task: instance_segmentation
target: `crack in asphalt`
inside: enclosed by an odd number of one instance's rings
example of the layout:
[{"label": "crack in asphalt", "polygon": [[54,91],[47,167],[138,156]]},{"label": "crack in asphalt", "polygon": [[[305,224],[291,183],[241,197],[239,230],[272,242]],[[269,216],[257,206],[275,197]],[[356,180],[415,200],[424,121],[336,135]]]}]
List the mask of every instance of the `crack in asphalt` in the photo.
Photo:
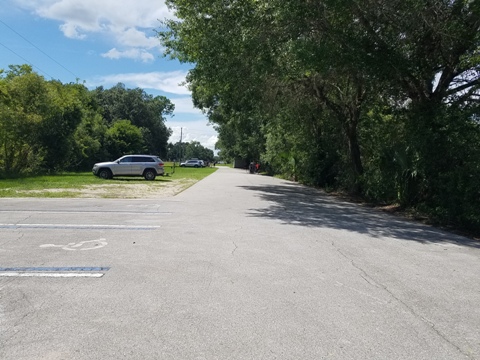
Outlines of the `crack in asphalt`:
[{"label": "crack in asphalt", "polygon": [[369,284],[377,288],[381,289],[385,291],[394,299],[399,303],[405,307],[414,317],[420,320],[431,328],[436,334],[450,345],[455,348],[458,352],[470,359],[475,360],[471,355],[467,353],[454,343],[444,334],[439,330],[438,330],[433,322],[415,311],[414,308],[398,297],[386,286],[382,284],[376,282],[366,271],[354,262],[354,260],[349,257],[338,248],[332,240],[331,244],[337,252],[350,262],[351,265],[360,272],[360,276]]},{"label": "crack in asphalt", "polygon": [[234,241],[232,241],[232,242],[235,247],[232,251],[231,253],[233,257],[234,255],[234,254],[238,247]]},{"label": "crack in asphalt", "polygon": [[[0,243],[1,246],[8,244],[6,243],[21,241],[25,234],[23,233],[21,233],[17,238],[4,241],[5,242]],[[7,250],[2,250],[5,251]]]}]

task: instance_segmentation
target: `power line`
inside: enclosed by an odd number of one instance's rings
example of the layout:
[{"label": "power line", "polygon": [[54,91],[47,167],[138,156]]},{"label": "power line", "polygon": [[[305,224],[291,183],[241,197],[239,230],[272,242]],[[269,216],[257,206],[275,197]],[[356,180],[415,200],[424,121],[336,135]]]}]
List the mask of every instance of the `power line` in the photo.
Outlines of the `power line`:
[{"label": "power line", "polygon": [[0,42],[1,47],[2,46],[16,55],[26,62],[28,64],[34,68],[38,69],[38,70],[46,75],[52,79],[54,79],[54,77],[50,75],[38,67],[34,65],[26,59],[11,49],[7,47],[7,46]]},{"label": "power line", "polygon": [[[19,33],[3,21],[0,19],[1,23],[23,39],[43,54],[53,61],[58,65],[71,74],[77,79],[79,79],[79,77],[74,73],[68,69],[49,55],[42,50],[25,37]],[[10,48],[9,50],[13,52]],[[5,45],[2,46],[6,47]],[[19,56],[18,53],[17,56]]]}]

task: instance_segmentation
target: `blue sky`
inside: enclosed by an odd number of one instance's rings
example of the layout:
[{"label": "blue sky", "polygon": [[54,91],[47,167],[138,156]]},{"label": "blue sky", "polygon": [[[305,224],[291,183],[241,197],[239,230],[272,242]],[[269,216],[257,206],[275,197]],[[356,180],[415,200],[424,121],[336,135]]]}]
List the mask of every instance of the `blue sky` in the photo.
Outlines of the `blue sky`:
[{"label": "blue sky", "polygon": [[180,138],[180,129],[183,129],[183,141],[198,141],[204,146],[213,149],[218,135],[204,115],[193,107],[188,89],[180,84],[192,65],[184,64],[163,57],[159,41],[155,36],[154,29],[160,29],[160,20],[173,17],[162,0],[2,0],[0,11],[0,69],[7,69],[9,65],[31,64],[35,71],[49,80],[53,78],[66,83],[80,81],[92,89],[98,86],[109,88],[119,82],[124,83],[127,88],[142,88],[149,94],[166,96],[174,103],[176,108],[173,117],[167,117],[166,125],[174,131],[170,141],[177,142]]}]

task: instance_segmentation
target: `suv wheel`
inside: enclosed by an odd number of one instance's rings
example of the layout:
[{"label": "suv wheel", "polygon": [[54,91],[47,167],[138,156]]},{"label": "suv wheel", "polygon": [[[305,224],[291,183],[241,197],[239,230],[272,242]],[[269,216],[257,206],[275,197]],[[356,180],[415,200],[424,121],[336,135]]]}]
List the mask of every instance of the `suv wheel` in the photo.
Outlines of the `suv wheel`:
[{"label": "suv wheel", "polygon": [[152,169],[149,169],[145,170],[144,174],[144,178],[151,181],[155,179],[156,175],[155,171],[151,170]]},{"label": "suv wheel", "polygon": [[98,176],[103,179],[110,179],[112,176],[112,174],[110,170],[108,169],[101,169],[99,172]]}]

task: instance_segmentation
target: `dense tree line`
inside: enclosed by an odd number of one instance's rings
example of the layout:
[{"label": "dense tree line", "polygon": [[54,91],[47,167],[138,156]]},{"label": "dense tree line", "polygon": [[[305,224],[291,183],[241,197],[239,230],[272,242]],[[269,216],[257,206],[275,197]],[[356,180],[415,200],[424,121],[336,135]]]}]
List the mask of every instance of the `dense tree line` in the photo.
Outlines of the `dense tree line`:
[{"label": "dense tree line", "polygon": [[127,153],[147,153],[165,157],[167,153],[168,141],[172,131],[165,126],[165,116],[172,115],[175,106],[166,97],[149,95],[140,89],[126,89],[123,84],[118,84],[110,89],[98,88],[89,91],[83,84],[63,84],[57,81],[48,81],[36,73],[27,65],[9,67],[8,71],[0,71],[0,178],[48,172],[85,170],[89,170],[95,162],[113,160]]},{"label": "dense tree line", "polygon": [[259,160],[269,172],[293,178],[307,184],[329,188],[342,188],[375,202],[396,203],[428,213],[437,221],[480,230],[480,127],[479,104],[480,68],[480,1],[446,0],[294,0],[167,0],[178,20],[167,20],[158,35],[169,56],[195,65],[187,79],[197,107],[205,110],[219,132],[218,146],[224,158],[240,157],[249,160]]},{"label": "dense tree line", "polygon": [[180,162],[184,160],[191,159],[198,159],[203,160],[209,162],[214,162],[215,158],[213,150],[207,148],[203,146],[200,142],[196,141],[191,141],[189,142],[185,142],[169,143],[168,148],[167,159],[171,161]]}]

